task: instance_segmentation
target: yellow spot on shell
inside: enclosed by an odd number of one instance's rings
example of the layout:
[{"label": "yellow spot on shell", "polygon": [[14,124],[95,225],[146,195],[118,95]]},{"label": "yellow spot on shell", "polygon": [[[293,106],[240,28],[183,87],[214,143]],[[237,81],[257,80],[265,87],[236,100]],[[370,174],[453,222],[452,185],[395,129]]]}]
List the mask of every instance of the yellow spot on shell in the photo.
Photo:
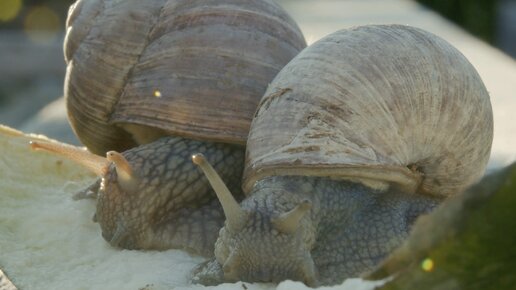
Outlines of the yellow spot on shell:
[{"label": "yellow spot on shell", "polygon": [[421,266],[422,270],[426,272],[430,272],[433,271],[435,264],[434,266],[434,262],[431,258],[427,258],[422,261]]}]

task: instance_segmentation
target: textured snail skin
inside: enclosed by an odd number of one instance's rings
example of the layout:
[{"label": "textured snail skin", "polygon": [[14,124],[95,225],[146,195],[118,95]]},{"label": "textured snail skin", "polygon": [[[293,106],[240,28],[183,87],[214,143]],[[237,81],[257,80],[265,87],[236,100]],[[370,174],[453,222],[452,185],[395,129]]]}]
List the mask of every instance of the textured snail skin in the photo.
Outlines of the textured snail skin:
[{"label": "textured snail skin", "polygon": [[134,188],[124,190],[118,181],[116,170],[112,164],[102,181],[97,197],[97,209],[94,219],[100,224],[103,236],[111,245],[128,249],[163,249],[178,248],[206,256],[212,256],[217,233],[224,223],[224,216],[219,203],[208,182],[201,173],[190,160],[191,153],[203,152],[236,196],[242,196],[240,182],[244,159],[244,149],[240,146],[197,141],[176,137],[165,137],[153,143],[131,149],[122,153],[132,167],[138,181]]},{"label": "textured snail skin", "polygon": [[[237,280],[252,282],[278,282],[289,279],[302,281],[311,286],[341,283],[345,278],[357,276],[365,271],[370,270],[407,237],[411,225],[419,215],[429,212],[440,202],[439,198],[402,193],[394,189],[385,191],[373,190],[361,184],[318,177],[280,176],[267,178],[257,183],[250,196],[241,203],[242,208],[248,213],[248,219],[243,229],[237,232],[233,232],[224,227],[215,245],[215,258],[195,269],[194,282],[210,285]],[[304,216],[296,232],[289,234],[279,233],[270,222],[280,214],[290,210],[304,200],[309,200],[312,205],[311,211]]]}]

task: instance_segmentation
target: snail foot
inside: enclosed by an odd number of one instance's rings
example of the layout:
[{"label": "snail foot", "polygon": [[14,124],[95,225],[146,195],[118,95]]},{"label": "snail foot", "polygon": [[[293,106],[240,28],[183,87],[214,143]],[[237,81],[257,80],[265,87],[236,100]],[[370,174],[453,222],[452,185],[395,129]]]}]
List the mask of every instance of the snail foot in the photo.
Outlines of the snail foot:
[{"label": "snail foot", "polygon": [[214,286],[219,284],[224,283],[224,275],[222,267],[219,263],[215,258],[211,258],[211,259],[196,266],[192,271],[192,275],[191,280],[193,284],[199,284],[207,286]]}]

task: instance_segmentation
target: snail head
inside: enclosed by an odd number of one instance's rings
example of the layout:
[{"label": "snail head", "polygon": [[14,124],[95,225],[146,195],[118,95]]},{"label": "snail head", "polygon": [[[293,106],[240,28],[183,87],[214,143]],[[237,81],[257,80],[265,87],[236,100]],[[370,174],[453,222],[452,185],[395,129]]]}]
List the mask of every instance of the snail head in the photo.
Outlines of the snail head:
[{"label": "snail head", "polygon": [[108,151],[105,157],[98,156],[78,147],[57,143],[41,141],[32,141],[30,145],[32,149],[51,152],[66,158],[82,165],[93,172],[101,179],[101,184],[97,194],[97,203],[94,221],[98,222],[102,230],[102,235],[111,245],[130,249],[139,248],[136,235],[133,229],[141,228],[141,224],[148,223],[146,216],[139,213],[149,207],[142,201],[140,192],[145,185],[144,179],[140,178],[138,173],[142,166],[134,154],[122,154],[115,151]]},{"label": "snail head", "polygon": [[[215,191],[222,205],[226,218],[226,222],[215,245],[215,256],[223,271],[224,280],[228,282],[240,281],[255,282],[279,282],[287,279],[301,281],[308,285],[313,286],[317,285],[317,275],[315,266],[310,252],[315,242],[309,214],[312,207],[310,200],[291,197],[296,195],[288,192],[283,189],[259,188],[252,192],[249,197],[239,205],[217,174],[201,154],[197,154],[192,157],[194,162],[201,167]],[[270,199],[280,197],[274,201]],[[273,190],[282,192],[269,192]]]}]

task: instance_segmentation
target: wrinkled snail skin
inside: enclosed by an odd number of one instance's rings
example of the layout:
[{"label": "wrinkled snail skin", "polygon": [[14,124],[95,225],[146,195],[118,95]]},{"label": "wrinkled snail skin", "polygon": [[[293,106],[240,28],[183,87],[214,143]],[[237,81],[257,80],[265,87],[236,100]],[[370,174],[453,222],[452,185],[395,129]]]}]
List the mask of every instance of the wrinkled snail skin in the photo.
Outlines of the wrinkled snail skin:
[{"label": "wrinkled snail skin", "polygon": [[[429,212],[440,203],[441,198],[415,195],[393,190],[375,190],[358,183],[314,177],[290,176],[268,177],[258,182],[248,198],[241,203],[242,209],[249,214],[244,227],[235,232],[223,227],[215,247],[215,257],[202,267],[198,267],[194,272],[194,282],[209,285],[214,285],[226,281],[271,282],[280,282],[287,279],[302,281],[311,286],[339,284],[347,277],[356,277],[365,271],[370,270],[406,238],[412,224],[418,216]],[[272,221],[281,214],[287,212],[303,201],[308,201],[312,207],[301,220],[298,228],[294,232],[282,233]]]},{"label": "wrinkled snail skin", "polygon": [[181,138],[166,137],[145,146],[136,147],[123,153],[131,167],[137,181],[129,187],[120,182],[115,163],[111,165],[104,176],[98,193],[96,211],[94,219],[98,222],[102,230],[102,235],[112,246],[130,249],[153,249],[162,250],[174,248],[209,257],[213,255],[213,248],[219,230],[224,222],[224,216],[212,189],[201,173],[190,161],[191,151],[202,151],[214,165],[233,192],[241,198],[240,180],[244,157],[244,150],[242,146],[202,142]]},{"label": "wrinkled snail skin", "polygon": [[212,284],[242,280],[252,282],[299,280],[311,286],[338,284],[348,277],[356,277],[370,270],[403,241],[408,235],[412,224],[417,217],[430,211],[446,198],[463,191],[482,176],[488,160],[493,136],[493,117],[488,93],[475,69],[459,51],[442,39],[421,29],[399,25],[369,25],[339,31],[325,37],[303,50],[279,72],[268,88],[255,114],[247,142],[245,167],[242,184],[246,198],[236,207],[212,174],[206,174],[215,190],[224,209],[226,222],[215,245],[215,258],[199,266],[194,272],[193,282]]}]

